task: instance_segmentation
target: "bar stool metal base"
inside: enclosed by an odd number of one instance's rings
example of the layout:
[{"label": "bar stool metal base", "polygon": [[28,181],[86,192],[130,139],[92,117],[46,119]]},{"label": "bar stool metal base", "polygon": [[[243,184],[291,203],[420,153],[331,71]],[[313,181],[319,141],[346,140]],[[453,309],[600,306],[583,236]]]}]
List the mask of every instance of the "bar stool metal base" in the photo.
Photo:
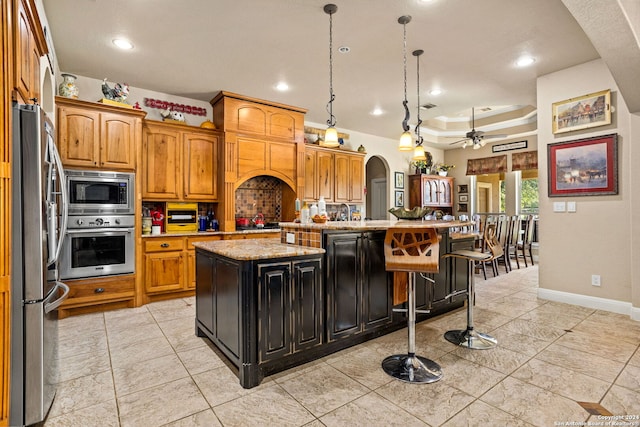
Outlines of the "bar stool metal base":
[{"label": "bar stool metal base", "polygon": [[447,331],[444,335],[446,340],[452,343],[466,348],[482,350],[494,348],[497,344],[497,339],[487,334],[477,332],[472,329],[468,329],[464,330],[453,330]]},{"label": "bar stool metal base", "polygon": [[440,380],[443,376],[441,368],[436,362],[421,356],[405,354],[393,355],[388,357],[383,360],[382,365],[383,370],[389,375],[399,380],[410,383],[431,383]]}]

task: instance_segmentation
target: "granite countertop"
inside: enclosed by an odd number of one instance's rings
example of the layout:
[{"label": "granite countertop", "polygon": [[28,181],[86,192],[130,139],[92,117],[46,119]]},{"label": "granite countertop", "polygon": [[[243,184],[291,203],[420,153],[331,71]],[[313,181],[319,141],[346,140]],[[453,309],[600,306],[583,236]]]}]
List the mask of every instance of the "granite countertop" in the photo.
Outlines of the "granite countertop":
[{"label": "granite countertop", "polygon": [[436,228],[446,228],[468,226],[474,223],[471,221],[463,221],[455,220],[451,221],[435,220],[375,220],[363,221],[328,221],[324,223],[315,223],[311,222],[306,224],[291,222],[282,222],[278,224],[282,228],[325,230],[364,230],[368,231],[381,230],[385,230],[392,227],[397,227]]},{"label": "granite countertop", "polygon": [[193,243],[195,247],[229,258],[241,261],[245,261],[299,256],[321,254],[325,253],[325,249],[285,244],[281,243],[279,239],[272,239],[267,239],[227,240],[201,242]]},{"label": "granite countertop", "polygon": [[164,233],[157,235],[142,235],[143,238],[174,237],[189,236],[204,236],[227,235],[235,235],[258,234],[271,233],[279,235],[281,229],[277,228],[261,229],[255,228],[257,229],[234,231],[210,231],[198,232],[200,231],[192,232],[170,233]]}]

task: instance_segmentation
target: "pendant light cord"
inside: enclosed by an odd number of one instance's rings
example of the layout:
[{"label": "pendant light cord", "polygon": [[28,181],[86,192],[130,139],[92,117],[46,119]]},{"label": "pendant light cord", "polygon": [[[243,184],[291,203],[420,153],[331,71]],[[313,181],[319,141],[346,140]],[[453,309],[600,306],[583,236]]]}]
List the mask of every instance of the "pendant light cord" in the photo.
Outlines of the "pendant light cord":
[{"label": "pendant light cord", "polygon": [[415,130],[417,136],[417,140],[416,145],[419,146],[423,144],[423,139],[420,134],[420,127],[422,123],[420,116],[420,55],[424,52],[421,50],[417,50],[412,53],[417,58],[417,102],[418,106],[417,119],[417,124]]},{"label": "pendant light cord", "polygon": [[403,104],[405,111],[405,117],[402,123],[403,130],[406,132],[410,130],[410,126],[408,124],[410,117],[410,112],[408,107],[407,92],[407,58],[406,52],[407,48],[406,33],[406,23],[410,21],[410,17],[401,17],[403,25],[403,55],[404,77],[404,99]]},{"label": "pendant light cord", "polygon": [[335,99],[335,95],[333,91],[332,68],[332,61],[333,57],[332,52],[333,52],[332,43],[332,17],[333,13],[329,13],[330,18],[329,39],[329,79],[330,99],[327,105],[327,111],[329,114],[329,118],[327,121],[327,125],[330,127],[335,127],[336,122],[335,117],[332,112],[332,104]]}]

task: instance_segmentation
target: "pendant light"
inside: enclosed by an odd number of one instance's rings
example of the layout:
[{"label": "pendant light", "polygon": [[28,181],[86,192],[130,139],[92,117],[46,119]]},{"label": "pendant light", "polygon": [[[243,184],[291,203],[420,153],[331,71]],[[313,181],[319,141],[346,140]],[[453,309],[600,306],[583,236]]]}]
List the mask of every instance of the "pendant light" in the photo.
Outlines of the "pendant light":
[{"label": "pendant light", "polygon": [[321,145],[326,147],[330,147],[334,148],[339,146],[338,134],[335,127],[336,121],[332,111],[333,102],[335,98],[333,90],[332,69],[333,48],[332,47],[332,16],[337,10],[337,6],[334,4],[328,4],[324,6],[324,12],[329,14],[329,80],[330,98],[327,107],[327,111],[329,114],[329,118],[327,121],[328,128],[326,129],[324,139]]},{"label": "pendant light", "polygon": [[420,117],[420,71],[419,67],[420,61],[420,56],[425,52],[422,50],[415,50],[411,53],[416,57],[417,63],[417,104],[418,108],[417,119],[417,124],[415,130],[417,136],[416,145],[414,149],[413,161],[425,161],[427,160],[425,151],[423,145],[423,139],[420,134],[420,128],[422,121]]},{"label": "pendant light", "polygon": [[405,111],[405,117],[402,123],[403,133],[400,138],[398,149],[401,151],[413,151],[413,140],[408,122],[410,117],[410,113],[408,108],[407,93],[407,76],[406,53],[406,24],[411,21],[411,16],[405,15],[398,18],[398,23],[403,24],[403,50],[404,82],[404,99],[403,104]]}]

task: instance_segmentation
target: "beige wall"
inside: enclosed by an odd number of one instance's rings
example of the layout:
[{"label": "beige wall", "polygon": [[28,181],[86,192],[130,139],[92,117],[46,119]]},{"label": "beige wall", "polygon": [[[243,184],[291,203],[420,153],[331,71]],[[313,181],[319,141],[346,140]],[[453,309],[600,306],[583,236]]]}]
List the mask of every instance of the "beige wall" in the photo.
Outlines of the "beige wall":
[{"label": "beige wall", "polygon": [[[634,118],[636,141],[632,140],[629,112],[606,65],[600,59],[568,69],[540,77],[537,84],[539,155],[540,208],[540,239],[539,284],[541,290],[545,289],[575,294],[577,298],[587,296],[623,302],[630,303],[632,294],[632,267],[635,274],[634,293],[635,306],[639,308],[638,291],[638,267],[633,265],[632,241],[635,249],[635,264],[638,260],[638,226],[632,223],[632,212],[637,216],[639,202],[635,201],[635,211],[632,210],[632,194],[639,195],[639,168],[631,169],[630,157],[634,153],[637,166],[638,154],[633,149],[638,140],[638,119]],[[547,144],[609,134],[618,133],[618,161],[619,195],[549,198],[547,190]],[[551,105],[555,102],[599,91],[611,88],[614,110],[611,125],[554,136],[552,132]],[[576,201],[577,213],[554,213],[552,207],[555,201]],[[593,273],[601,276],[601,287],[595,287],[590,284]]]}]

